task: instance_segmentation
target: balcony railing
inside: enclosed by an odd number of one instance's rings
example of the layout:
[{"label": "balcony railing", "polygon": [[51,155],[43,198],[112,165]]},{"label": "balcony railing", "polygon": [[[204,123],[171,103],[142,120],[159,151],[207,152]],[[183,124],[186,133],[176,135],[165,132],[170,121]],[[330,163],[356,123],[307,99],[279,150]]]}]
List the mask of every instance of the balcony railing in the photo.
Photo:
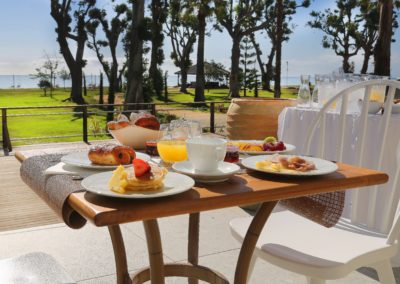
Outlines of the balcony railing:
[{"label": "balcony railing", "polygon": [[[1,142],[5,156],[12,152],[13,142],[52,139],[63,139],[68,138],[81,137],[84,142],[89,143],[89,136],[111,135],[106,131],[106,127],[100,132],[93,134],[89,133],[88,118],[93,115],[102,116],[106,116],[109,112],[114,114],[126,112],[127,113],[140,110],[145,110],[155,115],[158,114],[172,111],[197,110],[209,113],[209,126],[203,127],[206,131],[215,133],[216,129],[224,126],[216,126],[215,113],[222,108],[226,108],[230,101],[210,101],[204,102],[179,103],[175,102],[163,103],[140,103],[118,104],[91,104],[79,105],[47,106],[7,107],[1,108],[2,132],[2,138]],[[66,135],[57,135],[33,137],[10,137],[9,119],[21,117],[45,117],[58,116],[60,115],[72,115],[77,117],[77,119],[82,119],[82,131],[79,133],[74,133]]]}]

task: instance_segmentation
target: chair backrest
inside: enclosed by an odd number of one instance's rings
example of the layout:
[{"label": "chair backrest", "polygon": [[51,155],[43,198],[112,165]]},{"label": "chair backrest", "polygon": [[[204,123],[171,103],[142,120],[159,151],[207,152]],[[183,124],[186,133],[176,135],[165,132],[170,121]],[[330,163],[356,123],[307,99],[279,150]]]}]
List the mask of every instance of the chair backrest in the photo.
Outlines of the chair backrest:
[{"label": "chair backrest", "polygon": [[[345,151],[347,145],[353,147],[352,151],[355,158],[355,165],[373,168],[381,170],[384,163],[384,158],[389,153],[385,153],[386,147],[389,143],[397,149],[397,163],[394,175],[390,177],[392,187],[389,192],[385,195],[384,207],[377,205],[378,191],[376,186],[371,189],[367,192],[368,198],[361,198],[360,191],[356,190],[352,191],[351,198],[351,210],[350,219],[355,223],[359,223],[357,216],[360,208],[367,206],[368,210],[367,217],[364,225],[376,229],[387,234],[390,230],[388,241],[392,242],[397,238],[400,228],[400,215],[396,214],[399,199],[400,189],[397,185],[400,178],[400,148],[399,141],[387,141],[390,123],[393,116],[391,116],[394,97],[396,89],[400,89],[400,82],[389,80],[370,80],[352,86],[340,92],[329,100],[320,111],[311,124],[307,138],[306,149],[307,155],[312,153],[320,157],[325,157],[327,140],[337,139],[336,144],[331,141],[335,148],[335,159],[339,162],[346,160]],[[385,92],[386,98],[384,105],[384,113],[380,116],[376,116],[379,120],[379,128],[372,131],[368,127],[369,120],[368,117],[372,89],[378,87]],[[340,107],[338,118],[337,137],[332,137],[330,127],[327,131],[327,122],[326,118],[330,110],[335,104]],[[348,113],[349,103],[349,97],[359,93],[363,91],[363,100],[360,114],[355,116]],[[367,139],[373,135],[381,138],[379,143],[377,143],[373,153],[366,151]],[[354,145],[344,144],[350,141],[346,135],[353,136]],[[349,127],[348,122],[352,122],[351,128],[354,130],[349,131]],[[316,138],[316,131],[318,128],[319,134]],[[377,210],[381,217],[377,219]],[[371,161],[372,153],[375,158]],[[390,153],[392,158],[394,153]]]}]

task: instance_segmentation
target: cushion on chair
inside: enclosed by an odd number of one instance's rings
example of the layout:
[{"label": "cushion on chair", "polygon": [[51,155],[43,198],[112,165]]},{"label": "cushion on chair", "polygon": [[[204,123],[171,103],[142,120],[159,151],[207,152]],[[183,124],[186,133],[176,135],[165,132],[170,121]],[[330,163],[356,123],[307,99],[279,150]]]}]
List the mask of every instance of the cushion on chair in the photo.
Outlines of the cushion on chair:
[{"label": "cushion on chair", "polygon": [[17,257],[1,260],[0,261],[0,283],[5,284],[40,284],[71,283],[76,283],[56,261],[52,256],[44,253],[31,253]]},{"label": "cushion on chair", "polygon": [[[394,256],[397,248],[386,244],[386,236],[368,233],[364,229],[363,233],[356,233],[355,230],[350,228],[340,229],[340,223],[334,227],[328,228],[322,226],[296,214],[286,210],[281,212],[273,213],[268,220],[256,246],[263,258],[270,262],[281,266],[282,262],[292,263],[294,267],[298,267],[331,268],[339,267],[346,264],[352,264],[353,269],[357,268],[360,258],[368,256],[368,258],[377,261],[388,258],[388,254]],[[233,219],[230,223],[232,232],[236,238],[242,241],[252,220],[251,217]]]}]

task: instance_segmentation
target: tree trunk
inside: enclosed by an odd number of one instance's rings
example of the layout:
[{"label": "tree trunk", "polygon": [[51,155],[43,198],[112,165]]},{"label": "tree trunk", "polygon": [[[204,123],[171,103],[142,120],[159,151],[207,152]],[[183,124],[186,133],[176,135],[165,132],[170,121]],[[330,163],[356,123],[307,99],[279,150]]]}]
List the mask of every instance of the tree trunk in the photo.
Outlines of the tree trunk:
[{"label": "tree trunk", "polygon": [[75,66],[70,70],[71,76],[71,100],[76,103],[79,104],[85,104],[85,102],[82,96],[82,68],[79,66]]},{"label": "tree trunk", "polygon": [[375,63],[374,72],[375,75],[386,76],[390,76],[390,65],[391,51],[392,29],[393,3],[393,0],[379,0],[380,17],[379,24],[379,33],[377,41],[375,46],[374,53],[374,59]]},{"label": "tree trunk", "polygon": [[240,97],[240,82],[239,78],[240,70],[239,66],[240,60],[240,44],[241,38],[237,36],[236,37],[232,37],[233,45],[232,43],[231,59],[231,63],[230,84],[230,96],[231,98],[235,98]]},{"label": "tree trunk", "polygon": [[168,85],[167,78],[168,80],[167,72],[165,72],[164,81],[164,101],[167,102],[168,102]]},{"label": "tree trunk", "polygon": [[[114,104],[115,102],[115,91],[117,82],[117,78],[118,78],[116,70],[111,70],[111,73],[109,79],[108,101],[108,104]],[[109,111],[107,114],[107,122],[110,121],[112,121],[114,117],[114,115],[111,111],[115,110],[113,106],[108,106],[107,109]]]},{"label": "tree trunk", "polygon": [[364,50],[365,54],[364,52],[363,64],[360,72],[362,74],[366,74],[368,70],[369,61],[371,54],[370,50]]},{"label": "tree trunk", "polygon": [[86,77],[83,73],[83,95],[86,96],[87,96],[87,88],[86,81]]},{"label": "tree trunk", "polygon": [[277,12],[277,16],[276,21],[277,19],[276,36],[276,51],[275,72],[274,95],[275,98],[280,98],[281,94],[281,66],[282,48],[283,26],[283,0],[277,0],[276,6]]},{"label": "tree trunk", "polygon": [[272,80],[274,76],[274,72],[273,61],[275,56],[275,52],[276,50],[274,44],[271,48],[271,49],[270,53],[268,57],[268,61],[266,67],[266,72],[265,85],[263,85],[263,90],[265,90],[272,91],[271,84],[271,80]]},{"label": "tree trunk", "polygon": [[99,91],[99,104],[104,104],[104,95],[103,80],[103,73],[100,73]]},{"label": "tree trunk", "polygon": [[[263,64],[261,56],[262,54],[261,50],[259,46],[256,42],[254,34],[251,34],[250,37],[252,44],[255,50],[256,56],[257,61],[260,69],[261,75],[262,86],[264,90],[266,90],[267,84],[266,79],[267,81],[267,73],[266,73],[264,64]],[[272,63],[271,64],[272,66]]]},{"label": "tree trunk", "polygon": [[200,4],[201,6],[199,10],[197,18],[198,20],[198,44],[197,49],[196,84],[194,101],[196,102],[205,101],[205,97],[204,93],[205,87],[204,61],[204,53],[205,35],[206,21],[206,17],[204,12],[204,8],[202,4]]},{"label": "tree trunk", "polygon": [[180,68],[181,74],[181,81],[180,92],[187,94],[188,93],[187,88],[187,70],[185,66],[183,66]]},{"label": "tree trunk", "polygon": [[128,85],[125,102],[128,103],[144,103],[142,82],[143,76],[143,40],[141,34],[141,30],[144,24],[144,0],[132,0],[133,21],[133,25],[131,33],[130,43],[131,43],[130,49],[128,77]]},{"label": "tree trunk", "polygon": [[342,66],[344,74],[345,73],[350,73],[351,71],[351,66],[349,62],[349,58],[350,58],[345,52],[345,55],[343,55]]},{"label": "tree trunk", "polygon": [[[163,84],[163,77],[161,72],[159,69],[159,64],[161,64],[163,59],[163,52],[162,48],[163,42],[162,25],[161,18],[163,13],[162,9],[164,9],[160,0],[152,0],[151,3],[152,20],[151,27],[152,25],[151,46],[151,58],[149,70],[149,75],[153,83],[153,87],[158,98],[161,98],[162,94]],[[161,57],[161,62],[159,61]]]},{"label": "tree trunk", "polygon": [[58,35],[57,39],[59,43],[60,49],[61,54],[62,54],[70,72],[71,80],[71,87],[70,100],[78,104],[84,104],[85,102],[82,96],[82,67],[78,63],[73,57],[71,53],[66,39],[60,35]]}]

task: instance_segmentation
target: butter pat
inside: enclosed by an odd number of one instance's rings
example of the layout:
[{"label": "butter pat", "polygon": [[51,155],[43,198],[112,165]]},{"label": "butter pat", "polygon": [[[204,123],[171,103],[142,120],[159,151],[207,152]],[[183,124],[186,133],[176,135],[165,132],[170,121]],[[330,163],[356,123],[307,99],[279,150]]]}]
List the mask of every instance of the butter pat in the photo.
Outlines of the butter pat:
[{"label": "butter pat", "polygon": [[128,184],[127,178],[127,174],[124,167],[120,165],[116,169],[113,173],[108,183],[109,189],[117,193],[123,194],[126,192],[126,188]]}]

